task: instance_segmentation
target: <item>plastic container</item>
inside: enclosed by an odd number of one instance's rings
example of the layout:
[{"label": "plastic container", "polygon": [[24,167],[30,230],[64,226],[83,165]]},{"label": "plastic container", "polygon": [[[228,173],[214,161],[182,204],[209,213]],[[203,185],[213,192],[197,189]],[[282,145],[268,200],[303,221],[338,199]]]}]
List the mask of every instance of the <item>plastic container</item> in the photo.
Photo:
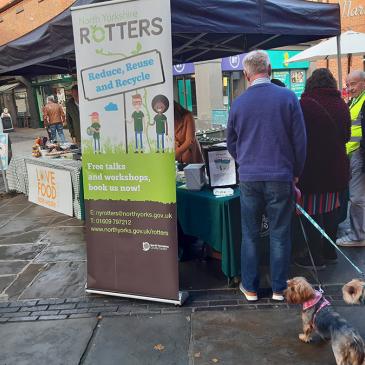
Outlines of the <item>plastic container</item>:
[{"label": "plastic container", "polygon": [[190,164],[184,168],[184,172],[186,180],[186,185],[188,190],[198,191],[199,190],[204,186],[206,181],[205,178],[205,166],[202,162],[198,164]]}]

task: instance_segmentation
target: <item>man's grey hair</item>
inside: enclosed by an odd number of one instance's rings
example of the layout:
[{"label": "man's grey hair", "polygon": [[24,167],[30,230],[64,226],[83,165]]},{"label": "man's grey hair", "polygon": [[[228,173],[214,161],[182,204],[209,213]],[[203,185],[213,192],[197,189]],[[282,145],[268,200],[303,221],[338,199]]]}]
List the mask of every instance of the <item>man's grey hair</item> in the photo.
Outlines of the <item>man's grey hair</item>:
[{"label": "man's grey hair", "polygon": [[54,104],[55,100],[55,99],[53,95],[49,95],[51,96],[47,96],[47,102],[53,102]]},{"label": "man's grey hair", "polygon": [[364,71],[356,70],[351,72],[350,72],[347,77],[347,78],[351,77],[355,77],[361,79],[359,80],[365,81],[365,73]]},{"label": "man's grey hair", "polygon": [[360,71],[360,75],[359,75],[361,80],[365,81],[365,72],[364,71]]},{"label": "man's grey hair", "polygon": [[246,73],[249,77],[255,75],[264,73],[268,73],[269,69],[270,61],[268,54],[268,53],[262,50],[256,50],[248,53],[245,57],[243,61],[243,68]]}]

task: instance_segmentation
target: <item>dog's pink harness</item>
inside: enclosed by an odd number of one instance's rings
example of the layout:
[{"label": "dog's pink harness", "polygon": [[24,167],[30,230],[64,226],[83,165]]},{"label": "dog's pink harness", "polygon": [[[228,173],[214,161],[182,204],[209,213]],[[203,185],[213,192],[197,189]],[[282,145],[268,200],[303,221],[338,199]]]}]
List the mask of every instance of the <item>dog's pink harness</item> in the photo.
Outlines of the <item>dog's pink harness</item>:
[{"label": "dog's pink harness", "polygon": [[322,293],[316,290],[315,291],[315,297],[303,303],[303,311],[307,310],[313,307],[322,299],[322,302],[316,311],[313,316],[313,324],[315,321],[315,317],[318,312],[325,307],[331,305],[329,301],[324,297]]}]

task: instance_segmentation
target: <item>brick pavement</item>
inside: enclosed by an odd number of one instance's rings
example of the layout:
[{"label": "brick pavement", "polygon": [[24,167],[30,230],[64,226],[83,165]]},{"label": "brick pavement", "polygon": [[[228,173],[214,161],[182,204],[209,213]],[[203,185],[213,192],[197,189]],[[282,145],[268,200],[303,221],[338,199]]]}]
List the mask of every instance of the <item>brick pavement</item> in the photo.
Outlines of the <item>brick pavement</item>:
[{"label": "brick pavement", "polygon": [[[91,295],[78,298],[70,298],[56,299],[54,298],[44,299],[9,301],[0,302],[0,323],[45,320],[55,320],[94,317],[131,316],[138,315],[182,313],[192,313],[200,311],[262,310],[286,310],[294,308],[298,308],[298,306],[291,306],[286,303],[272,301],[269,297],[265,297],[254,303],[248,303],[243,297],[237,289],[225,289],[221,290],[204,290],[192,291],[188,299],[182,307],[155,302],[144,302],[126,298],[108,297]],[[335,307],[346,306],[342,299],[340,286],[335,286],[324,287],[326,296]]]}]

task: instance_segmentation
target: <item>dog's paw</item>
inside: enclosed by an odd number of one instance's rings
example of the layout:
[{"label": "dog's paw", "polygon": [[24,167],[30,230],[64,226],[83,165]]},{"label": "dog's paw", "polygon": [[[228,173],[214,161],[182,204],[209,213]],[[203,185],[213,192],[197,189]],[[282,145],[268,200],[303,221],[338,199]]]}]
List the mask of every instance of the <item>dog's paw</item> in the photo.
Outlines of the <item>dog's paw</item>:
[{"label": "dog's paw", "polygon": [[302,333],[300,334],[298,335],[300,336],[298,336],[300,340],[306,343],[309,343],[310,342],[310,338],[304,334]]}]

